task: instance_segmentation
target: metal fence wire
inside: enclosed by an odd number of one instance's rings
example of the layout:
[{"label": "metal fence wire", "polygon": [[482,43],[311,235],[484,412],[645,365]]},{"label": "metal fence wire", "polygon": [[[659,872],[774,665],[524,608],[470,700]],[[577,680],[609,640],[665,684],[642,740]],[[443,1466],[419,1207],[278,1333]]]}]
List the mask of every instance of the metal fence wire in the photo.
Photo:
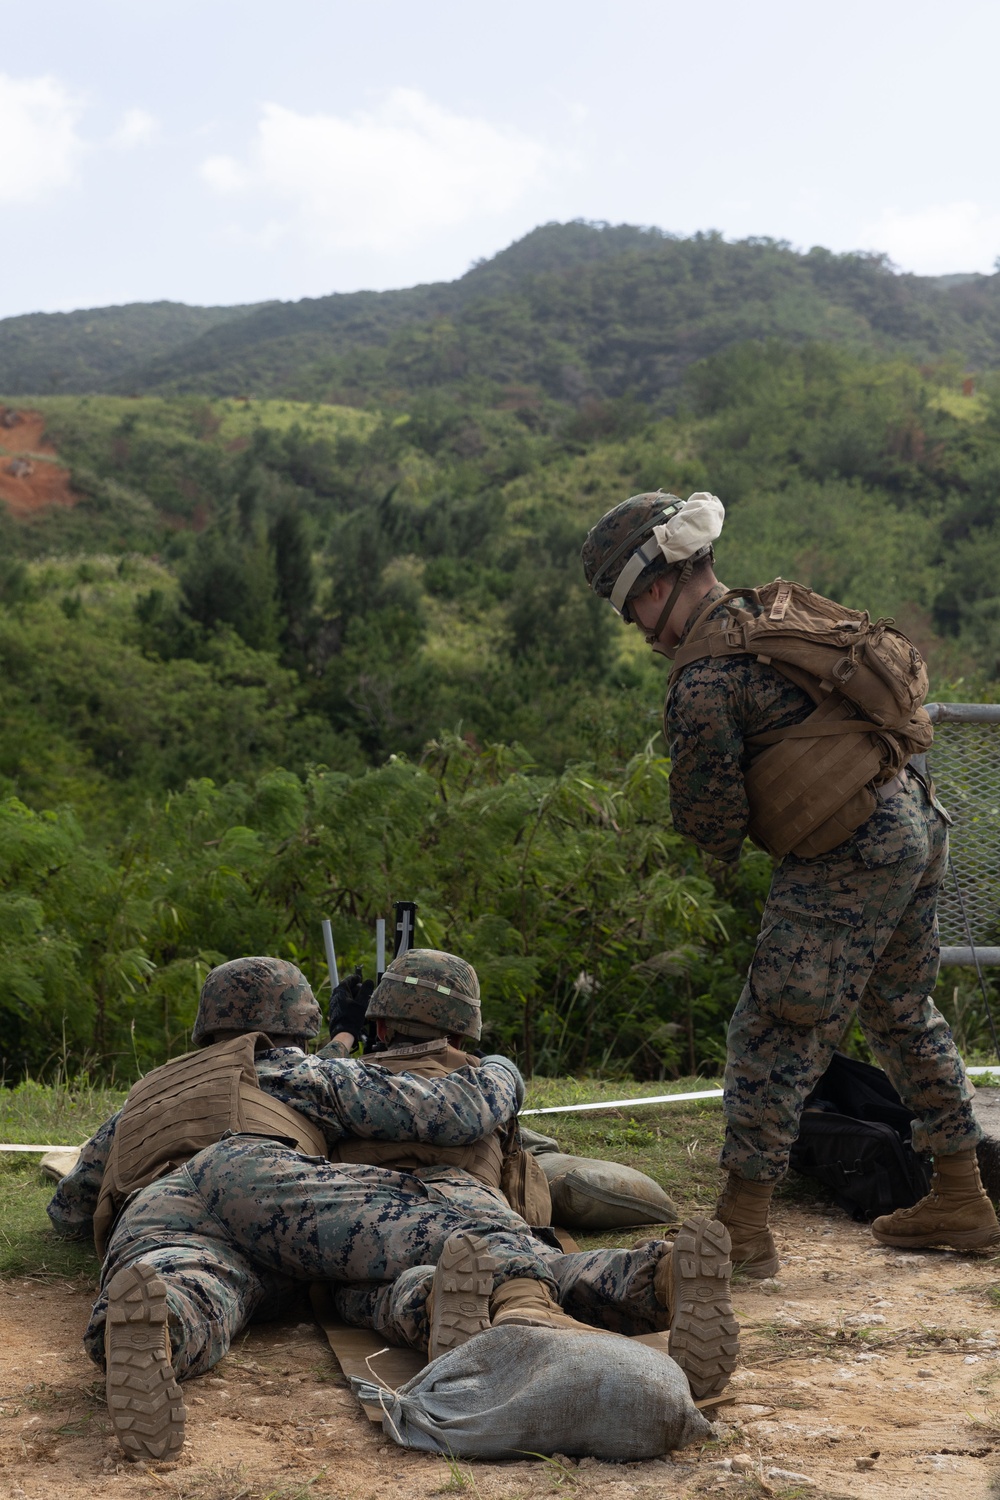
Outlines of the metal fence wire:
[{"label": "metal fence wire", "polygon": [[1000,705],[960,704],[927,704],[935,729],[935,740],[926,760],[939,798],[955,822],[950,832],[951,869],[942,888],[938,906],[943,964],[973,964],[969,933],[980,965],[1000,965]]}]

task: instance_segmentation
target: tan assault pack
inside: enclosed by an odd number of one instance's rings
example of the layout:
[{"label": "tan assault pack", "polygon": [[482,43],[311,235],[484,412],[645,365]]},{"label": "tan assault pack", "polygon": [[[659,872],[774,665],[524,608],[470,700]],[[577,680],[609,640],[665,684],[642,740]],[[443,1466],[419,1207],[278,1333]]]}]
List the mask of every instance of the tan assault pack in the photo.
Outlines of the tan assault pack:
[{"label": "tan assault pack", "polygon": [[[849,609],[797,583],[779,579],[758,590],[734,590],[707,606],[696,618],[686,642],[675,654],[670,689],[686,666],[699,659],[748,654],[773,667],[807,693],[818,706],[802,723],[747,738],[747,745],[761,749],[744,777],[750,810],[750,837],[777,858],[791,852],[808,859],[839,845],[876,810],[879,787],[894,781],[912,756],[929,749],[934,731],[923,704],[928,688],[927,668],[918,650],[890,619],[871,620],[869,613]],[[727,607],[729,620],[709,619],[720,604]],[[741,607],[740,600],[755,601],[762,613]]]}]

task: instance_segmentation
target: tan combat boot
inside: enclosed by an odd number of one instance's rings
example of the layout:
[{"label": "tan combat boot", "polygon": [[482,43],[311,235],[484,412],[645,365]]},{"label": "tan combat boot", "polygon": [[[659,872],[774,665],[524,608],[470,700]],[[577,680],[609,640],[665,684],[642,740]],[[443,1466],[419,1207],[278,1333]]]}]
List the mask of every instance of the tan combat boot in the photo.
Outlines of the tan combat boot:
[{"label": "tan combat boot", "polygon": [[938,1246],[959,1250],[991,1249],[1000,1245],[1000,1228],[994,1208],[981,1183],[975,1147],[970,1147],[954,1153],[934,1158],[930,1192],[913,1206],[876,1218],[871,1227],[877,1243],[898,1248],[915,1249]]},{"label": "tan combat boot", "polygon": [[108,1287],[108,1304],[105,1334],[107,1408],[117,1437],[127,1456],[136,1459],[170,1460],[180,1455],[184,1439],[185,1413],[183,1399],[172,1368],[167,1315],[166,1288],[153,1267],[140,1261],[116,1273]]},{"label": "tan combat boot", "polygon": [[517,1278],[505,1282],[495,1290],[490,1303],[491,1323],[493,1327],[512,1325],[541,1327],[556,1331],[577,1332],[581,1331],[613,1337],[617,1336],[587,1324],[581,1323],[563,1312],[547,1284],[531,1278]]},{"label": "tan combat boot", "polygon": [[428,1353],[431,1360],[490,1328],[490,1301],[497,1264],[483,1240],[468,1232],[456,1231],[446,1241],[439,1258],[427,1304],[430,1327]]},{"label": "tan combat boot", "polygon": [[720,1394],[729,1382],[739,1354],[739,1325],[734,1316],[730,1292],[731,1263],[729,1233],[720,1221],[694,1217],[682,1222],[672,1247],[662,1256],[654,1277],[654,1291],[658,1301],[667,1309],[670,1321],[669,1354],[686,1374],[695,1401]]},{"label": "tan combat boot", "polygon": [[727,1183],[716,1206],[716,1218],[726,1226],[731,1239],[731,1253],[733,1264],[747,1275],[755,1279],[763,1279],[777,1275],[779,1260],[768,1222],[768,1209],[775,1185],[742,1179],[735,1172],[730,1171]]}]

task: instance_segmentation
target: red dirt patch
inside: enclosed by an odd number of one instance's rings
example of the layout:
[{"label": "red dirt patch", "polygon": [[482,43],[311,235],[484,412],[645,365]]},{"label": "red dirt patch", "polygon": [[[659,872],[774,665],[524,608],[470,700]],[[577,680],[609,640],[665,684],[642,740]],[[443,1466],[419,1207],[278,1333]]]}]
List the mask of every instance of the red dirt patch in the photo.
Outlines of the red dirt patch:
[{"label": "red dirt patch", "polygon": [[[21,520],[54,506],[73,506],[78,499],[71,489],[69,472],[59,461],[55,449],[45,439],[45,418],[40,412],[0,407],[0,500],[5,502],[12,516]],[[18,419],[9,426],[7,422],[12,414]]]}]

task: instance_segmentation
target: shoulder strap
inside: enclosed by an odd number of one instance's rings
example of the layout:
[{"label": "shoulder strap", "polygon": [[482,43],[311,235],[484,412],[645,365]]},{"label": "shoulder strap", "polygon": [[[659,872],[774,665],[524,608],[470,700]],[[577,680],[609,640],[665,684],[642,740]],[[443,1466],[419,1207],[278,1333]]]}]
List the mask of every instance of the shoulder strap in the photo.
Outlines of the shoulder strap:
[{"label": "shoulder strap", "polygon": [[720,605],[728,608],[738,598],[756,598],[756,590],[739,589],[729,591],[721,597],[710,601],[696,614],[689,628],[686,642],[675,651],[673,665],[668,684],[668,690],[673,686],[681,671],[692,662],[707,657],[750,653],[746,644],[744,630],[736,613],[731,610],[729,620],[709,624],[710,616]]}]

